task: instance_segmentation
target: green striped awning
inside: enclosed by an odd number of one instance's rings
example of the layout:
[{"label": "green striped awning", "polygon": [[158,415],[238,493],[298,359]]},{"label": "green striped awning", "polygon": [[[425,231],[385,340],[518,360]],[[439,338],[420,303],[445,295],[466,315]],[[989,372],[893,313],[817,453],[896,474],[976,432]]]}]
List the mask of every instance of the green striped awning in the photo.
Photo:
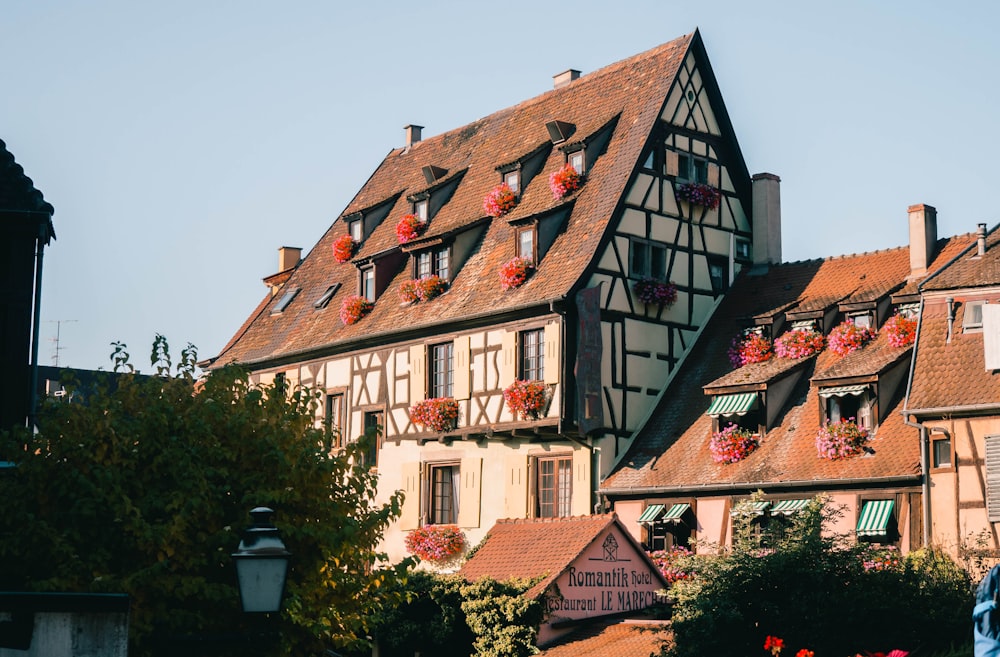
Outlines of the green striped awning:
[{"label": "green striped awning", "polygon": [[892,516],[894,500],[874,500],[864,502],[856,530],[859,536],[886,536],[889,522]]},{"label": "green striped awning", "polygon": [[797,499],[795,500],[781,500],[774,504],[770,511],[771,515],[783,514],[789,516],[800,511],[808,505],[810,500],[808,499]]},{"label": "green striped awning", "polygon": [[662,504],[652,504],[646,507],[646,508],[638,519],[638,522],[643,523],[650,523],[655,522],[666,506]]},{"label": "green striped awning", "polygon": [[706,414],[712,416],[718,416],[743,415],[756,406],[758,395],[756,392],[743,393],[726,395],[718,395],[714,397]]},{"label": "green striped awning", "polygon": [[850,395],[859,396],[865,392],[869,386],[868,384],[860,384],[858,385],[851,385],[827,387],[819,389],[819,395],[824,398],[836,396],[840,397]]},{"label": "green striped awning", "polygon": [[686,511],[690,508],[690,504],[684,503],[679,503],[673,505],[666,513],[661,520],[675,523],[680,522],[681,518]]},{"label": "green striped awning", "polygon": [[749,502],[737,503],[736,507],[731,512],[731,516],[740,515],[755,516],[759,516],[763,515],[766,509],[771,503],[768,501],[758,501],[756,502]]}]

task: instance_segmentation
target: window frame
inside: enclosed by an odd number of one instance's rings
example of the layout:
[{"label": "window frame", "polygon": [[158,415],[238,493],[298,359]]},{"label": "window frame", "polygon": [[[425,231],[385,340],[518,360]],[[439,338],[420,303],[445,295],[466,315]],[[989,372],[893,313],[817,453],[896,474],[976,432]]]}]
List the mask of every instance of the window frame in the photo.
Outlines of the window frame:
[{"label": "window frame", "polygon": [[375,265],[369,265],[360,269],[359,276],[359,295],[365,298],[369,301],[373,303],[377,300],[376,279]]},{"label": "window frame", "polygon": [[[982,300],[975,300],[973,301],[967,301],[964,303],[962,327],[963,332],[981,332],[983,329],[982,310],[982,306],[989,302]],[[978,323],[973,317],[978,313]]]},{"label": "window frame", "polygon": [[901,533],[899,527],[899,521],[900,505],[896,495],[891,493],[884,493],[880,494],[869,494],[858,497],[853,522],[856,529],[866,502],[890,500],[894,501],[890,518],[886,526],[886,534],[882,536],[858,536],[855,529],[855,540],[860,543],[865,543],[899,547],[901,539]]},{"label": "window frame", "polygon": [[690,152],[678,152],[678,172],[675,178],[679,181],[687,183],[708,184],[709,159],[696,155]]},{"label": "window frame", "polygon": [[[545,381],[545,331],[544,327],[535,328],[523,330],[518,333],[517,356],[517,373],[518,379],[526,381]],[[529,349],[533,352],[529,354]]]},{"label": "window frame", "polygon": [[[521,196],[521,186],[520,184],[521,180],[520,169],[516,168],[511,170],[507,171],[502,174],[502,182],[508,185],[508,186],[515,195],[519,197]],[[510,184],[512,180],[514,184]]]},{"label": "window frame", "polygon": [[[424,512],[425,524],[438,525],[457,525],[459,516],[461,501],[460,497],[461,481],[460,461],[442,461],[424,463],[425,479],[425,497],[426,503]],[[449,471],[451,475],[450,484],[451,488],[450,493],[447,497],[438,494],[438,488],[435,479],[435,473]],[[449,508],[445,509],[443,504],[439,507],[438,502],[439,497],[444,502],[447,498]],[[438,514],[448,512],[448,518]]]},{"label": "window frame", "polygon": [[[930,442],[930,449],[931,467],[932,471],[951,471],[955,470],[956,465],[955,461],[954,444],[950,434],[942,432],[935,433],[932,428],[929,438]],[[939,459],[939,447],[944,446],[947,456],[947,462],[944,462]]]},{"label": "window frame", "polygon": [[439,398],[450,398],[454,396],[454,341],[445,342],[428,345],[427,352],[427,380],[426,387],[428,399]]},{"label": "window frame", "polygon": [[[638,280],[648,278],[665,282],[667,278],[667,245],[658,241],[640,237],[630,236],[629,241],[628,268],[630,278]],[[640,263],[639,254],[644,254]],[[659,265],[655,264],[658,259]]]},{"label": "window frame", "polygon": [[[832,395],[822,400],[821,407],[821,421],[831,423],[842,420],[849,420],[852,416],[858,425],[872,433],[878,428],[877,397],[872,384],[867,384],[867,389],[860,395]],[[846,398],[853,398],[858,400],[858,409],[853,416],[842,410],[844,405],[839,401]],[[835,404],[839,408],[835,418],[833,410]],[[852,408],[853,404],[847,407]],[[863,415],[864,411],[868,415]]]},{"label": "window frame", "polygon": [[[714,296],[726,293],[729,289],[731,284],[729,270],[729,261],[725,256],[717,255],[708,255],[706,257],[710,283]],[[720,268],[720,272],[719,277],[713,274],[713,268]]]},{"label": "window frame", "polygon": [[384,442],[385,422],[385,413],[384,409],[379,408],[363,411],[362,416],[362,435],[366,435],[370,428],[376,428],[377,431],[375,439],[365,452],[361,455],[362,467],[366,467],[370,470],[377,470],[378,466],[378,455]]},{"label": "window frame", "polygon": [[[520,226],[515,231],[515,254],[520,257],[528,260],[537,265],[538,241],[537,228],[535,224],[524,226]],[[523,249],[522,236],[526,234],[530,235],[530,252],[526,257]]]},{"label": "window frame", "polygon": [[[578,175],[582,176],[586,175],[587,164],[586,163],[586,153],[585,148],[579,148],[566,152],[566,164],[568,164],[575,169]],[[579,165],[575,163],[577,161]]]},{"label": "window frame", "polygon": [[420,221],[425,223],[429,221],[429,198],[424,198],[414,201],[412,208],[413,213]]},{"label": "window frame", "polygon": [[355,242],[359,243],[363,241],[364,237],[364,232],[363,219],[359,218],[348,222],[348,233]]},{"label": "window frame", "polygon": [[[573,455],[568,453],[533,457],[536,475],[534,485],[535,500],[534,507],[534,518],[559,518],[572,516],[573,482]],[[551,463],[553,468],[551,473],[542,472]],[[547,491],[552,493],[552,501],[545,501]],[[544,485],[551,476],[551,486]]]},{"label": "window frame", "polygon": [[452,274],[453,254],[451,244],[437,248],[425,249],[415,253],[413,259],[413,277],[419,279],[435,275],[447,282],[451,282]]},{"label": "window frame", "polygon": [[331,444],[333,448],[338,449],[344,447],[345,422],[345,410],[346,390],[342,388],[326,390],[323,409],[324,410],[323,423],[325,429],[332,432],[333,438]]}]

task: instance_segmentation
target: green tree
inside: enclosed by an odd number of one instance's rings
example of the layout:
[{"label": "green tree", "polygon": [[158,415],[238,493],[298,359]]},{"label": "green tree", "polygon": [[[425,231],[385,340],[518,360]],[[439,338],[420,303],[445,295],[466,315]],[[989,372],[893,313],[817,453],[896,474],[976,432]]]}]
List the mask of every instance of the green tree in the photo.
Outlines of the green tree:
[{"label": "green tree", "polygon": [[0,534],[0,590],[124,592],[131,596],[130,655],[155,654],[154,647],[191,638],[190,653],[212,636],[223,639],[208,652],[224,655],[229,637],[242,636],[259,643],[261,621],[246,618],[240,610],[231,554],[236,548],[252,507],[270,506],[292,556],[283,613],[271,622],[279,637],[269,649],[271,654],[315,654],[326,648],[353,649],[366,645],[373,614],[399,600],[394,582],[411,565],[408,561],[392,567],[376,549],[385,528],[399,514],[401,497],[397,492],[385,503],[376,503],[376,473],[359,465],[365,439],[341,452],[332,449],[332,435],[316,426],[317,393],[309,389],[251,385],[246,372],[231,366],[194,381],[194,348],[185,349],[172,377],[167,342],[157,335],[151,359],[156,375],[143,377],[133,371],[123,344],[115,345],[115,370],[121,372],[114,386],[88,391],[82,404],[48,400],[41,411],[39,433],[16,432],[0,435],[0,459],[17,463],[12,475],[0,477],[0,495],[8,509]]}]

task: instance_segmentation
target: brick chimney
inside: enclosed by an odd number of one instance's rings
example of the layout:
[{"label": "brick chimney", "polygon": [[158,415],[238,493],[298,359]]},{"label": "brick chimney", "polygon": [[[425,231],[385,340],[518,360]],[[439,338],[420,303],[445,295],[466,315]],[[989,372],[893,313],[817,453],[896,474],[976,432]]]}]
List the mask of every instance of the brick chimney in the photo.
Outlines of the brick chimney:
[{"label": "brick chimney", "polygon": [[553,75],[554,89],[559,89],[578,79],[579,79],[581,73],[579,70],[569,69],[554,76]]},{"label": "brick chimney", "polygon": [[754,265],[778,264],[782,262],[781,247],[781,217],[780,194],[780,179],[777,175],[769,173],[759,173],[752,176],[753,256]]},{"label": "brick chimney", "polygon": [[293,247],[283,246],[278,249],[279,253],[278,264],[278,272],[284,272],[297,266],[301,258],[302,249],[298,247]]},{"label": "brick chimney", "polygon": [[421,141],[421,133],[423,126],[411,124],[404,126],[405,134],[405,145],[407,148]]},{"label": "brick chimney", "polygon": [[936,254],[937,231],[936,210],[933,206],[925,204],[910,205],[908,211],[910,264],[911,270],[908,278],[918,278],[926,275],[930,264]]}]

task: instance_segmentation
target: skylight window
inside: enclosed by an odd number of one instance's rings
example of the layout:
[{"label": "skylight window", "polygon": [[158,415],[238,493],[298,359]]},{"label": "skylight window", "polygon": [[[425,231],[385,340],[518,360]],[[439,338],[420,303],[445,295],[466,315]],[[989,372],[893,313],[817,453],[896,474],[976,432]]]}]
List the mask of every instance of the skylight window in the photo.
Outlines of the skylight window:
[{"label": "skylight window", "polygon": [[336,284],[329,286],[326,290],[313,304],[315,309],[321,309],[326,307],[332,298],[340,288],[340,283],[336,283]]},{"label": "skylight window", "polygon": [[299,292],[301,288],[293,288],[284,294],[271,311],[271,315],[279,314],[283,312]]}]

